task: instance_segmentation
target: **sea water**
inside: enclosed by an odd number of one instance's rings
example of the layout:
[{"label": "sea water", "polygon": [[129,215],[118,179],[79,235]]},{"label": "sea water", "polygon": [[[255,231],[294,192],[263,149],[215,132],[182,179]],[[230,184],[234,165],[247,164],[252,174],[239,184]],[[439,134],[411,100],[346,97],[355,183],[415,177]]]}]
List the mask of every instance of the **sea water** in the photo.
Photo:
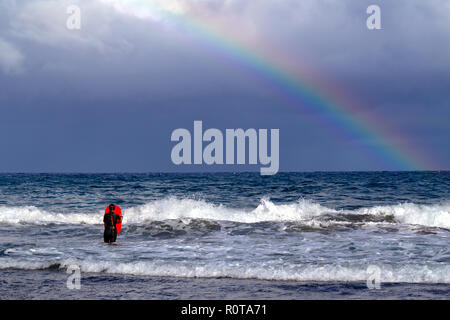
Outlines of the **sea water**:
[{"label": "sea water", "polygon": [[[256,173],[160,174],[0,174],[0,291],[2,298],[134,298],[195,298],[199,299],[248,298],[450,298],[450,172],[368,172],[328,173],[314,172],[310,173],[279,173],[274,176],[262,176]],[[122,231],[115,247],[103,244],[103,212],[110,202],[120,206],[124,215]],[[71,290],[66,287],[67,267],[76,265],[81,270],[81,290]],[[367,281],[375,274],[379,289],[371,289]]]}]

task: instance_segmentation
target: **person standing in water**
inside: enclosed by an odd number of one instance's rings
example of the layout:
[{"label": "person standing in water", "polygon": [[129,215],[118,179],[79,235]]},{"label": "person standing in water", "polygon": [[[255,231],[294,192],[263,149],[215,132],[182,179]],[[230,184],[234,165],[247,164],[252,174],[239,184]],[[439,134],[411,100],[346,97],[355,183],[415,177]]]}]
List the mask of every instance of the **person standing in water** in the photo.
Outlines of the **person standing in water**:
[{"label": "person standing in water", "polygon": [[104,242],[110,244],[115,242],[118,234],[121,232],[122,214],[120,207],[111,203],[106,209],[103,220],[105,229],[104,232]]}]

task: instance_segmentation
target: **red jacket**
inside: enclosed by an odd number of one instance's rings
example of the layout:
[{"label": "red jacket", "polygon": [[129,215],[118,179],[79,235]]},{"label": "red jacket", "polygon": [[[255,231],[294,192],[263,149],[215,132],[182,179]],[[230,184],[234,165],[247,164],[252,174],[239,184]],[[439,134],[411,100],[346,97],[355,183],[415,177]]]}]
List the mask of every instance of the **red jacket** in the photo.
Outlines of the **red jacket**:
[{"label": "red jacket", "polygon": [[[119,215],[117,216],[121,217],[119,221],[116,225],[117,234],[120,234],[121,230],[122,215],[121,208],[119,206],[115,205],[115,208],[113,213]],[[105,214],[109,213],[109,206],[108,206],[105,211]]]}]

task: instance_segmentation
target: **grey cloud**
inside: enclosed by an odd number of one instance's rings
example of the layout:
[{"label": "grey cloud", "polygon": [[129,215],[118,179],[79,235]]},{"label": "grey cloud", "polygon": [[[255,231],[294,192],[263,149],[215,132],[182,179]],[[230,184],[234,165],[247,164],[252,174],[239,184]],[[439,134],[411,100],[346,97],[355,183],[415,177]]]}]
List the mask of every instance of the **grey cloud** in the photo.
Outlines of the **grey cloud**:
[{"label": "grey cloud", "polygon": [[[236,59],[232,52],[223,49],[223,38],[206,35],[209,27],[259,54],[267,56],[272,63],[287,63],[289,71],[297,73],[307,82],[314,81],[301,69],[302,63],[330,82],[338,84],[348,95],[358,97],[368,109],[374,109],[378,115],[400,131],[419,133],[419,141],[435,141],[436,146],[445,144],[446,118],[439,115],[448,113],[450,97],[450,2],[446,0],[338,0],[159,0],[137,1],[103,0],[39,0],[21,1],[5,0],[0,3],[0,51],[0,105],[13,115],[15,106],[38,113],[45,106],[68,109],[68,113],[84,118],[80,106],[102,114],[104,109],[115,110],[118,119],[135,119],[130,110],[139,109],[141,119],[146,116],[160,119],[154,126],[172,128],[171,115],[164,120],[165,113],[178,115],[180,126],[195,113],[197,117],[218,121],[216,128],[221,126],[220,120],[226,119],[226,126],[241,126],[240,121],[255,127],[265,119],[276,119],[284,131],[311,138],[301,140],[304,148],[312,147],[326,159],[330,159],[324,146],[330,145],[304,112],[290,109],[277,93],[276,84],[266,82],[263,75],[248,67],[245,60]],[[374,2],[382,8],[382,30],[370,31],[366,28],[366,7]],[[66,29],[66,9],[69,4],[79,5],[82,11],[82,29],[73,31]],[[285,142],[290,154],[297,154],[297,136]],[[249,112],[234,122],[226,108]],[[296,158],[292,156],[284,163],[291,163],[294,170]],[[206,27],[195,25],[198,21],[206,23]],[[317,160],[310,159],[312,170]],[[94,124],[87,125],[95,133]],[[151,112],[161,112],[157,118]],[[145,7],[148,2],[155,7]],[[446,153],[442,158],[450,159]]]},{"label": "grey cloud", "polygon": [[10,43],[1,38],[0,39],[0,68],[4,73],[9,74],[15,74],[23,72],[23,65],[24,55],[15,47]]}]

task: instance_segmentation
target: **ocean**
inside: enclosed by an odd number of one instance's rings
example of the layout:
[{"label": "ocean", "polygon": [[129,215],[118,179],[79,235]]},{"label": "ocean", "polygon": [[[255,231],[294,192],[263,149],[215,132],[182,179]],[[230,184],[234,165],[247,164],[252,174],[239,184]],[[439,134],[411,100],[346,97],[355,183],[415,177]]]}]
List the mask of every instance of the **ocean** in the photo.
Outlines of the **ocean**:
[{"label": "ocean", "polygon": [[[0,295],[2,299],[366,299],[450,299],[450,172],[312,172],[308,173],[279,173],[274,176],[262,176],[258,173],[64,174],[0,174]],[[116,245],[104,245],[103,240],[103,213],[109,202],[121,206],[124,217],[123,226]],[[68,283],[72,274],[66,271],[74,266],[80,270],[79,288],[69,288]]]}]

